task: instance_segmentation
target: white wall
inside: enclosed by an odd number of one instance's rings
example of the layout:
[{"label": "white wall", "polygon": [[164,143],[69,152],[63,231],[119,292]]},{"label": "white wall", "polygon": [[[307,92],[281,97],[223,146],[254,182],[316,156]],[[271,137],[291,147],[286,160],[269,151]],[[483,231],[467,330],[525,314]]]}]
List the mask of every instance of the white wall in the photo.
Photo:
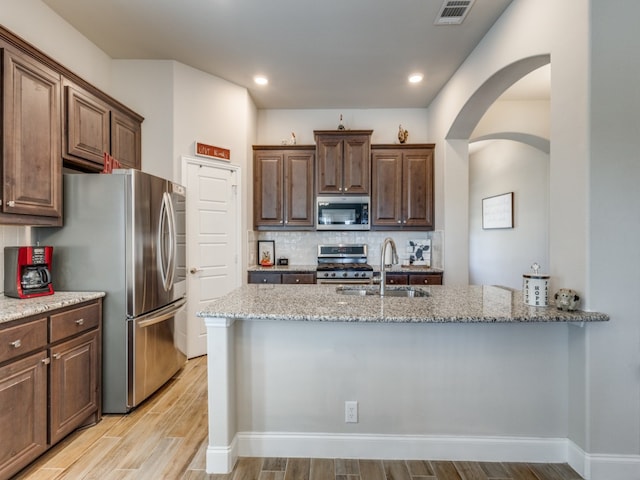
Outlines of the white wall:
[{"label": "white wall", "polygon": [[[466,174],[468,158],[460,140],[449,141],[445,139],[450,126],[466,100],[494,73],[513,62],[534,55],[551,53],[550,202],[550,258],[552,286],[570,286],[584,293],[584,308],[611,313],[611,323],[569,329],[568,345],[569,391],[569,438],[575,443],[585,476],[595,479],[637,479],[640,468],[640,327],[638,320],[639,253],[634,241],[639,234],[637,183],[639,179],[637,81],[640,67],[627,59],[633,58],[640,42],[633,20],[640,12],[640,3],[623,0],[612,2],[601,0],[556,2],[549,0],[515,0],[450,82],[429,109],[429,126],[440,148],[436,150],[437,181],[444,185],[436,206],[444,209],[445,237],[445,264],[448,276],[466,280],[466,260],[455,258],[454,239],[468,238]],[[625,11],[622,19],[611,11]]]},{"label": "white wall", "polygon": [[[531,272],[530,267],[535,261],[542,266],[542,273],[549,272],[548,225],[549,155],[525,144],[507,140],[492,140],[470,157],[469,164],[469,242],[470,284],[502,285],[518,289],[522,288],[522,274]],[[514,227],[510,229],[482,229],[482,198],[514,191]]]},{"label": "white wall", "polygon": [[[549,153],[524,143],[505,139],[473,142],[470,149],[469,165],[469,282],[473,284],[497,284],[520,289],[522,285],[522,274],[530,272],[530,266],[535,262],[540,264],[544,273],[549,273]],[[540,137],[540,143],[547,147],[550,130],[550,102],[546,100],[519,101],[498,99],[485,113],[472,133],[472,139],[495,136],[504,136],[525,134]],[[514,191],[514,229],[484,230],[482,224],[482,198]]]},{"label": "white wall", "polygon": [[427,109],[338,109],[298,110],[259,110],[258,115],[258,135],[256,143],[264,145],[275,144],[280,144],[282,140],[288,140],[292,131],[296,133],[297,145],[315,145],[314,130],[335,130],[338,126],[341,113],[345,128],[355,130],[361,129],[366,130],[372,129],[372,144],[387,144],[398,143],[397,135],[400,124],[409,131],[408,143],[433,143],[428,134],[427,115]]},{"label": "white wall", "polygon": [[110,94],[111,66],[111,58],[54,12],[40,0],[1,0],[0,5],[0,23],[7,28],[44,52],[64,66],[106,92]]},{"label": "white wall", "polygon": [[114,96],[145,118],[142,124],[142,161],[141,170],[164,178],[179,179],[172,167],[174,158],[173,153],[175,113],[174,108],[174,93],[175,87],[173,73],[176,62],[171,61],[113,60],[112,81]]},{"label": "white wall", "polygon": [[[317,322],[236,321],[236,358],[238,426],[239,432],[316,432],[320,434],[425,435],[472,437],[477,436],[512,436],[545,440],[567,437],[566,347],[567,333],[565,326],[554,324],[505,325],[433,324],[372,324]],[[345,400],[357,400],[359,404],[359,423],[344,424],[344,404]]]},{"label": "white wall", "polygon": [[[591,126],[591,139],[584,148],[589,152],[589,222],[587,226],[590,243],[588,267],[591,304],[612,314],[612,322],[586,332],[586,347],[589,364],[586,382],[586,393],[591,409],[587,414],[586,438],[589,450],[595,452],[640,455],[640,323],[637,316],[640,311],[640,251],[637,240],[640,235],[640,163],[637,158],[640,147],[640,98],[638,94],[639,62],[628,60],[636,58],[640,43],[636,21],[640,13],[640,2],[618,0],[611,1],[591,0],[591,54],[589,119]],[[640,478],[640,457],[636,457],[635,469],[627,471],[628,478]],[[611,15],[612,11],[624,12],[623,16]]]}]

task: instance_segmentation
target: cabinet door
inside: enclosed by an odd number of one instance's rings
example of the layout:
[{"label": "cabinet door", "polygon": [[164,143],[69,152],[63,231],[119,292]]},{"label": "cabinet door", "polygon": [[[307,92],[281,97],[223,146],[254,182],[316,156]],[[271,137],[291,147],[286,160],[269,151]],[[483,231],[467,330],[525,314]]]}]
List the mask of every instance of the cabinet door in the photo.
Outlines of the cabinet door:
[{"label": "cabinet door", "polygon": [[313,189],[314,167],[314,151],[310,152],[299,152],[285,154],[284,159],[284,191],[285,195],[284,204],[284,224],[288,227],[314,227],[314,193]]},{"label": "cabinet door", "polygon": [[92,331],[81,336],[60,344],[51,348],[50,391],[50,444],[55,443],[82,424],[93,414],[98,411],[98,377],[100,369],[99,360],[98,331]]},{"label": "cabinet door", "polygon": [[0,478],[8,478],[35,459],[47,449],[47,368],[45,364],[48,360],[45,352],[43,351],[0,368],[0,428],[2,432],[0,436]]},{"label": "cabinet door", "polygon": [[318,194],[341,194],[343,187],[343,140],[341,136],[317,136],[317,190]]},{"label": "cabinet door", "polygon": [[372,226],[389,227],[397,227],[401,225],[402,219],[402,155],[400,151],[394,150],[384,150],[382,151],[374,151],[372,155],[372,173],[371,222]]},{"label": "cabinet door", "polygon": [[86,169],[99,170],[103,168],[104,159],[103,155],[110,152],[110,111],[108,106],[92,95],[80,89],[70,85],[65,85],[66,108],[65,113],[65,157],[70,163],[78,165]]},{"label": "cabinet door", "polygon": [[370,135],[355,135],[345,137],[344,142],[343,163],[343,184],[342,193],[349,194],[368,194],[370,190],[370,170],[371,166],[370,159]]},{"label": "cabinet door", "polygon": [[283,203],[283,168],[284,156],[282,152],[278,151],[254,151],[254,186],[253,190],[254,198],[254,226],[283,226],[284,218]]},{"label": "cabinet door", "polygon": [[28,57],[5,48],[2,52],[3,56],[3,99],[2,130],[3,138],[2,199],[2,213],[33,215],[60,218],[62,210],[62,200],[61,196],[62,182],[60,135],[60,76],[49,68]]},{"label": "cabinet door", "polygon": [[404,188],[402,222],[404,227],[434,228],[434,224],[433,169],[433,150],[416,150],[403,152],[403,184]]},{"label": "cabinet door", "polygon": [[111,155],[120,162],[122,168],[130,168],[141,169],[141,124],[130,117],[114,109],[111,113]]}]

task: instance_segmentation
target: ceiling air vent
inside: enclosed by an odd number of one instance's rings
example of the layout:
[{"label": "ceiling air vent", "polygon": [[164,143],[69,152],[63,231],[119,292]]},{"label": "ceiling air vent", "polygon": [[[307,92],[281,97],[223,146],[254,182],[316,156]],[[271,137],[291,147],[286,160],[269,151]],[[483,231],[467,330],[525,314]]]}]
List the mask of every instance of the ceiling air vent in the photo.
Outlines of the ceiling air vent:
[{"label": "ceiling air vent", "polygon": [[469,11],[475,0],[445,0],[434,22],[435,25],[454,25],[461,24]]}]

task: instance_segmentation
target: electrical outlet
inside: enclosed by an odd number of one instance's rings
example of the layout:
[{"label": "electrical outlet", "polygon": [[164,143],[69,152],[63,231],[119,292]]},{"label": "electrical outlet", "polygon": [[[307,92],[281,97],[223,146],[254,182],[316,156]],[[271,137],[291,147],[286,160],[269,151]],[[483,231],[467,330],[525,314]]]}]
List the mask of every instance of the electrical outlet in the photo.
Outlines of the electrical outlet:
[{"label": "electrical outlet", "polygon": [[358,423],[358,401],[345,401],[345,423]]}]

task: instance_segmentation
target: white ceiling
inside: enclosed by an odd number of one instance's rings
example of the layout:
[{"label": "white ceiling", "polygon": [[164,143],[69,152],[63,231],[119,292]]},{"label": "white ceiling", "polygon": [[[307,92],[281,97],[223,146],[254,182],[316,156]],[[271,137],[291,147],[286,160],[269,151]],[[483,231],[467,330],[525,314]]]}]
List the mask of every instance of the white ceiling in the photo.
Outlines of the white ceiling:
[{"label": "white ceiling", "polygon": [[[476,0],[462,25],[435,26],[434,22],[444,0],[81,0],[42,0],[114,59],[172,59],[219,77],[248,89],[258,108],[425,108],[513,0]],[[413,72],[424,73],[424,82],[411,86],[406,79]],[[269,85],[257,87],[252,80],[255,74],[268,75]]]}]

